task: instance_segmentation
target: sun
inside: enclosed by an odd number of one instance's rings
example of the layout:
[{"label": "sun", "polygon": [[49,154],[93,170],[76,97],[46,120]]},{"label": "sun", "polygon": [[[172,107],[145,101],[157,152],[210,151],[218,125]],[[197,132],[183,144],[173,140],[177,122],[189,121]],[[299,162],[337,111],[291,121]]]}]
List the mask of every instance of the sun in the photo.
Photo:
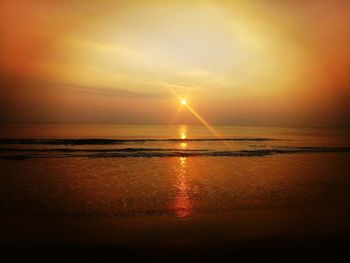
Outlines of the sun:
[{"label": "sun", "polygon": [[181,99],[181,103],[182,105],[186,105],[187,104],[187,100],[185,99]]}]

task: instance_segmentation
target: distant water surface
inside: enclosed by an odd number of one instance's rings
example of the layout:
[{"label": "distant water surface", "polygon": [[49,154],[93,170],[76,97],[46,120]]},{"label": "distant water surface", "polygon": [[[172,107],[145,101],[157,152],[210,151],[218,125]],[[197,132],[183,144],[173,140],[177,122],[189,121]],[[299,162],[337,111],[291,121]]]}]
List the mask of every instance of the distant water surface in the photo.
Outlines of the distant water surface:
[{"label": "distant water surface", "polygon": [[317,152],[349,152],[349,145],[348,130],[299,128],[253,127],[221,126],[214,127],[215,133],[202,126],[189,126],[183,125],[175,126],[153,125],[127,125],[93,124],[10,124],[2,126],[0,140],[0,158],[18,158],[81,157],[99,158],[106,157],[165,157],[216,156],[238,156],[242,157],[271,155],[276,154],[308,153]]}]

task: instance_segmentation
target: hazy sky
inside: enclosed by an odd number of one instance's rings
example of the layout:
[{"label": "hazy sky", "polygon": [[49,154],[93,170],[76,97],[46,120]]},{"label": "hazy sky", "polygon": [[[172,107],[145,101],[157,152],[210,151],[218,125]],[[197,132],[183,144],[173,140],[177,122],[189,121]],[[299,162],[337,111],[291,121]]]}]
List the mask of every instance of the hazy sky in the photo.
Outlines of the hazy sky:
[{"label": "hazy sky", "polygon": [[[0,0],[0,121],[112,122],[123,123],[155,123],[166,124],[171,123],[180,103],[169,90],[172,89],[182,97],[187,97],[188,102],[207,122],[215,124],[257,125],[348,125],[350,118],[350,1],[167,1],[124,1],[52,0],[48,1],[30,0]],[[177,123],[198,123],[192,113],[184,108],[173,122]]]}]

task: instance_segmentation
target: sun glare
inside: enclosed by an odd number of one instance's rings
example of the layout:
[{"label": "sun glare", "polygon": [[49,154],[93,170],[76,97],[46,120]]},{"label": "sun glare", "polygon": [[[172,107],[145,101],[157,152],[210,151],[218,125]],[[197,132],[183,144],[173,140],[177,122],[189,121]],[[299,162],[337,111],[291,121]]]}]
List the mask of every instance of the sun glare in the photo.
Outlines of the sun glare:
[{"label": "sun glare", "polygon": [[186,105],[187,104],[187,100],[186,99],[182,99],[181,102],[182,105]]}]

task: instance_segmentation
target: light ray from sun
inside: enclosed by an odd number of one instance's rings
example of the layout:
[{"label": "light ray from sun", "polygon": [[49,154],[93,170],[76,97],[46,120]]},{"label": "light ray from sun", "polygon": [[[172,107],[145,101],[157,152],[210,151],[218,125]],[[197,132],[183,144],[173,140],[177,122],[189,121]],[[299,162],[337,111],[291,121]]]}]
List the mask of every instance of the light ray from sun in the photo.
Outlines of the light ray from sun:
[{"label": "light ray from sun", "polygon": [[223,139],[219,133],[217,132],[216,131],[206,120],[202,117],[188,104],[185,105],[188,110],[204,125],[218,138],[221,139]]},{"label": "light ray from sun", "polygon": [[[197,119],[213,133],[217,138],[222,139],[222,138],[218,132],[201,116],[187,103],[187,100],[178,95],[175,91],[175,90],[168,86],[167,86],[172,93],[180,100],[181,104],[189,110]],[[173,121],[181,110],[181,106],[173,118]]]},{"label": "light ray from sun", "polygon": [[163,85],[165,87],[179,100],[181,104],[178,110],[175,115],[172,119],[172,123],[175,120],[180,111],[181,111],[182,107],[186,107],[192,114],[218,138],[221,139],[223,139],[221,135],[201,116],[189,105],[186,98],[182,97],[165,81],[157,74],[152,69],[152,72],[156,77]]}]

